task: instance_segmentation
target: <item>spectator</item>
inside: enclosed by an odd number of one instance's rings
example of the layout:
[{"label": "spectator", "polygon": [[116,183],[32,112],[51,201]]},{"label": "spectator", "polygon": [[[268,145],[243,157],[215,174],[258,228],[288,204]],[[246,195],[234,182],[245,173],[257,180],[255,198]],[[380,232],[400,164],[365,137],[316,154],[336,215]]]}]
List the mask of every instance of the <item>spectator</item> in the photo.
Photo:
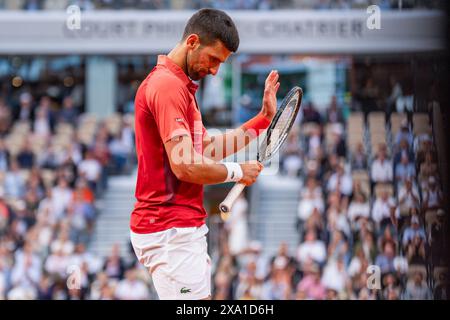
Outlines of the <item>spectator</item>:
[{"label": "spectator", "polygon": [[33,123],[33,132],[39,137],[48,138],[51,134],[51,128],[50,115],[48,107],[42,105],[37,108],[36,113],[36,117]]},{"label": "spectator", "polygon": [[413,153],[407,140],[405,139],[400,140],[399,149],[396,153],[394,157],[394,166],[401,162],[402,157],[407,157],[409,161],[410,162],[414,162],[414,153]]},{"label": "spectator", "polygon": [[372,210],[372,219],[376,222],[378,230],[384,229],[385,226],[395,222],[395,218],[399,218],[399,211],[397,207],[393,198],[389,196],[388,192],[385,190],[383,190],[379,198],[377,197],[374,203]]},{"label": "spectator", "polygon": [[149,291],[145,284],[141,280],[137,279],[136,274],[136,270],[130,269],[125,272],[125,279],[118,282],[115,292],[115,296],[120,300],[147,300],[149,297]]},{"label": "spectator", "polygon": [[310,102],[310,101],[306,103],[303,109],[303,122],[306,123],[312,122],[314,123],[321,124],[321,117],[319,112],[317,111],[312,102]]},{"label": "spectator", "polygon": [[394,111],[396,104],[397,99],[403,95],[401,86],[399,82],[396,78],[395,76],[391,75],[389,79],[390,84],[391,88],[391,93],[387,99],[386,103],[387,113],[390,114]]},{"label": "spectator", "polygon": [[23,92],[20,96],[18,108],[15,108],[13,112],[13,118],[15,122],[18,121],[34,121],[33,99],[32,95],[28,92]]},{"label": "spectator", "polygon": [[412,146],[414,137],[408,125],[408,122],[405,118],[403,121],[402,119],[400,130],[396,133],[394,142],[395,148],[400,148],[401,141],[404,140],[408,143],[409,146]]},{"label": "spectator", "polygon": [[384,288],[382,292],[382,299],[387,300],[395,300],[399,299],[400,295],[400,289],[398,284],[398,280],[392,272],[388,272],[383,278],[383,282]]},{"label": "spectator", "polygon": [[225,222],[225,227],[228,232],[228,240],[230,253],[233,255],[237,255],[247,248],[249,243],[249,239],[247,221],[247,215],[248,203],[243,194],[241,194],[232,207],[232,211],[229,218]]},{"label": "spectator", "polygon": [[375,261],[375,264],[380,267],[382,273],[395,272],[394,260],[395,256],[395,244],[391,241],[386,241],[384,244],[382,253],[380,253],[377,257]]},{"label": "spectator", "polygon": [[350,204],[347,212],[347,216],[350,221],[351,221],[352,225],[356,224],[360,218],[370,218],[370,208],[369,203],[368,203],[364,194],[360,192],[354,194],[353,200]]},{"label": "spectator", "polygon": [[424,281],[422,272],[418,271],[413,274],[415,275],[414,276],[413,281],[409,281],[406,287],[405,295],[405,299],[412,300],[431,300],[432,298],[432,294],[425,281]]},{"label": "spectator", "polygon": [[428,180],[428,190],[425,190],[423,196],[423,202],[424,210],[425,212],[429,210],[436,210],[442,207],[443,197],[442,198],[442,193],[440,189],[437,185],[437,182],[435,177],[434,176],[430,176]]},{"label": "spectator", "polygon": [[296,296],[298,296],[300,292],[304,294],[304,298],[307,299],[320,300],[324,300],[326,295],[326,290],[321,281],[321,275],[320,270],[318,265],[313,263],[310,267],[309,270],[305,270],[305,275],[302,280],[298,283],[297,288],[297,292]]},{"label": "spectator", "polygon": [[337,99],[335,95],[333,95],[331,99],[331,101],[326,113],[327,117],[326,118],[328,123],[339,123],[343,124],[344,123],[344,119],[343,117],[341,108],[338,107]]},{"label": "spectator", "polygon": [[347,273],[349,277],[353,278],[365,273],[369,265],[369,261],[367,259],[364,254],[364,252],[361,246],[359,246],[355,248],[355,253],[350,262],[347,269]]},{"label": "spectator", "polygon": [[72,124],[76,123],[79,112],[75,106],[74,107],[74,102],[71,96],[67,96],[63,98],[62,109],[59,114],[59,122],[62,123],[67,123]]},{"label": "spectator", "polygon": [[411,226],[405,229],[402,240],[402,244],[405,248],[406,247],[411,243],[416,236],[420,238],[424,243],[426,240],[426,235],[424,229],[420,226],[419,217],[415,215],[411,217]]},{"label": "spectator", "polygon": [[362,144],[358,142],[358,144],[355,151],[352,156],[352,160],[351,165],[353,170],[366,170],[367,168],[367,156],[365,152],[364,153],[364,148]]},{"label": "spectator", "polygon": [[442,208],[437,211],[437,219],[432,223],[430,233],[430,238],[431,254],[432,260],[434,265],[441,265],[445,264],[446,257],[445,253],[448,252],[447,233],[446,235],[447,228],[447,224],[446,213]]},{"label": "spectator", "polygon": [[103,267],[104,272],[105,271],[109,278],[118,279],[124,278],[123,277],[125,270],[125,265],[123,260],[119,254],[119,252],[120,248],[118,244],[114,244],[113,249],[112,247],[111,255],[107,257]]},{"label": "spectator", "polygon": [[336,168],[336,172],[332,174],[329,180],[328,181],[327,188],[328,192],[332,191],[337,190],[342,194],[346,196],[350,196],[352,193],[352,179],[351,175],[345,172],[343,163],[339,163]]},{"label": "spectator", "polygon": [[0,189],[0,237],[5,233],[9,223],[10,217],[10,209],[4,198],[4,191]]},{"label": "spectator", "polygon": [[346,272],[345,265],[343,260],[339,258],[340,259],[330,259],[326,265],[323,272],[322,281],[323,285],[329,290],[332,290],[336,292],[336,295],[346,295],[345,291],[349,280],[348,276]]},{"label": "spectator", "polygon": [[437,165],[433,160],[432,153],[428,151],[425,155],[425,160],[421,165],[420,163],[419,178],[419,182],[422,184],[427,182],[429,178],[429,177],[438,175],[438,170]]},{"label": "spectator", "polygon": [[406,250],[406,256],[409,264],[412,265],[424,265],[426,262],[425,242],[420,234],[415,234],[412,240],[407,246],[405,252]]},{"label": "spectator", "polygon": [[38,256],[33,253],[32,249],[32,245],[29,243],[25,243],[23,249],[17,251],[15,255],[15,262],[14,267],[11,274],[11,282],[14,287],[19,291],[19,289],[33,291],[33,299],[36,294],[36,289],[40,279],[41,275],[41,260]]},{"label": "spectator", "polygon": [[447,275],[444,273],[440,273],[438,281],[434,290],[434,294],[433,295],[435,300],[447,300],[448,294],[448,290]]},{"label": "spectator", "polygon": [[324,209],[324,204],[321,187],[317,185],[317,180],[311,177],[306,180],[306,188],[303,188],[300,195],[300,200],[298,206],[298,212],[299,226],[302,227],[305,222],[312,214],[315,209],[320,213],[322,213]]},{"label": "spectator", "polygon": [[12,121],[13,115],[11,111],[12,108],[8,105],[5,102],[2,96],[0,96],[0,137],[4,137],[8,132],[10,129]]},{"label": "spectator", "polygon": [[288,265],[288,260],[283,257],[278,257],[273,263],[272,270],[269,278],[264,284],[262,290],[262,299],[267,300],[286,300],[290,299],[292,289],[290,279],[286,269]]},{"label": "spectator", "polygon": [[326,259],[326,249],[325,244],[322,240],[317,240],[316,232],[310,230],[306,232],[305,241],[299,245],[297,253],[297,260],[301,265],[310,259],[320,264],[324,263]]},{"label": "spectator", "polygon": [[10,153],[6,147],[4,139],[0,138],[0,172],[6,172],[8,169],[10,165]]},{"label": "spectator", "polygon": [[4,183],[5,196],[6,196],[18,199],[24,197],[26,191],[25,186],[25,180],[21,174],[19,165],[17,161],[13,160],[11,164],[10,170],[6,173]]},{"label": "spectator", "polygon": [[376,159],[373,162],[371,168],[371,177],[372,181],[376,183],[383,182],[391,182],[393,179],[393,169],[391,161],[386,158],[386,147],[387,146],[383,145],[379,147]]},{"label": "spectator", "polygon": [[262,293],[262,281],[257,276],[257,266],[255,261],[250,261],[246,266],[246,268],[242,270],[239,274],[239,279],[238,284],[236,290],[236,299],[261,299]]},{"label": "spectator", "polygon": [[27,140],[24,146],[17,156],[17,161],[21,169],[31,169],[33,166],[35,161],[35,157],[32,149],[30,141]]},{"label": "spectator", "polygon": [[[413,188],[412,179],[406,179],[404,185],[399,188],[398,195],[400,215],[401,219],[408,217],[411,210],[415,208],[419,208],[419,195],[417,189]],[[399,228],[401,229],[401,225]]]},{"label": "spectator", "polygon": [[334,124],[334,126],[332,130],[331,140],[329,143],[331,144],[331,148],[328,153],[335,154],[339,157],[344,158],[345,158],[347,154],[347,150],[346,143],[343,137],[343,130],[341,125],[339,124]]},{"label": "spectator", "polygon": [[410,163],[407,155],[402,155],[400,163],[397,164],[395,168],[395,176],[397,183],[403,184],[406,180],[410,180],[414,178],[416,175],[415,166],[411,163]]},{"label": "spectator", "polygon": [[54,214],[57,221],[62,219],[67,215],[67,210],[69,206],[73,196],[73,192],[70,188],[66,179],[64,178],[59,178],[56,186],[52,188],[50,197],[53,201],[52,208],[54,210]]},{"label": "spectator", "polygon": [[93,151],[86,151],[85,159],[81,161],[78,165],[78,172],[85,177],[92,191],[97,191],[97,185],[101,177],[101,172],[102,168],[100,163],[94,156]]}]

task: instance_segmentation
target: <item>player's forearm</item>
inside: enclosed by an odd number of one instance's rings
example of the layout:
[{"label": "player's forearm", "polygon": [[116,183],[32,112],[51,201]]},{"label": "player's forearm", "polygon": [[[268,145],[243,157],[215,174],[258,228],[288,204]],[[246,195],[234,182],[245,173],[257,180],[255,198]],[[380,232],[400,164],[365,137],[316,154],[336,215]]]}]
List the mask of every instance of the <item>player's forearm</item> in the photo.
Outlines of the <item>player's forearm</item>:
[{"label": "player's forearm", "polygon": [[245,147],[268,127],[271,121],[264,114],[260,113],[259,114],[239,127],[224,134],[212,137],[211,143],[205,148],[204,153],[205,156],[216,161],[219,161],[237,152]]},{"label": "player's forearm", "polygon": [[[172,170],[178,179],[187,182],[198,184],[215,184],[222,183],[226,180],[228,172],[225,166],[209,158],[203,156],[196,152],[191,150],[192,153],[184,153],[171,164]],[[175,160],[175,157],[171,158]]]},{"label": "player's forearm", "polygon": [[181,166],[179,173],[177,176],[178,179],[187,182],[198,184],[216,184],[223,183],[227,176],[227,170],[225,166],[221,164],[211,164],[201,163],[197,164],[185,164]]},{"label": "player's forearm", "polygon": [[212,137],[211,144],[206,147],[204,151],[205,156],[216,161],[219,161],[237,152],[249,144],[255,137],[249,134],[248,130],[242,126],[238,128],[221,135],[216,136]]}]

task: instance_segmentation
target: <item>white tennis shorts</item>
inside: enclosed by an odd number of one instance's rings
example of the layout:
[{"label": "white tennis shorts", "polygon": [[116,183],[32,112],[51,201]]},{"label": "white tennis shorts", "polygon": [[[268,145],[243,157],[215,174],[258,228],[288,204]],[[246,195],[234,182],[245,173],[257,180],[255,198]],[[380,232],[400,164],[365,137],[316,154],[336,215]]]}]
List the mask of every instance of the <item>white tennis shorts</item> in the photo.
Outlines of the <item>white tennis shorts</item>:
[{"label": "white tennis shorts", "polygon": [[148,234],[138,234],[131,231],[130,235],[135,254],[140,262],[148,269],[151,276],[158,295],[160,300],[196,300],[208,298],[211,294],[211,261],[207,251],[207,246],[206,235],[209,229],[205,224],[200,227],[178,228],[172,228],[164,231]]}]

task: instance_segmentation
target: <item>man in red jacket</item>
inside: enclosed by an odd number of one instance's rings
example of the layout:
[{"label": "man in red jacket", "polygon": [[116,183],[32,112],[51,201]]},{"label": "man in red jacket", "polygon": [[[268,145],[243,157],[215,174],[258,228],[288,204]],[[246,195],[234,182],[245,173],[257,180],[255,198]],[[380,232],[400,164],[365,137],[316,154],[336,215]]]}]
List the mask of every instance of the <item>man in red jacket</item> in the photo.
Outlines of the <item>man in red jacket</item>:
[{"label": "man in red jacket", "polygon": [[259,162],[237,163],[219,161],[241,149],[269,125],[276,111],[276,93],[279,87],[277,71],[272,71],[266,80],[263,104],[260,113],[237,129],[222,135],[212,137],[208,135],[202,123],[201,114],[195,98],[195,93],[198,87],[192,80],[199,80],[210,74],[217,74],[220,64],[226,61],[232,52],[236,52],[239,44],[238,32],[231,18],[224,12],[212,9],[202,9],[193,15],[187,23],[181,40],[168,55],[159,55],[157,64],[138,89],[135,100],[136,147],[138,160],[138,175],[135,195],[137,199],[130,223],[132,244],[138,259],[149,271],[160,299],[209,299],[211,271],[206,239],[207,228],[205,224],[206,212],[203,206],[203,185],[234,181],[249,185],[253,184],[263,167]]}]

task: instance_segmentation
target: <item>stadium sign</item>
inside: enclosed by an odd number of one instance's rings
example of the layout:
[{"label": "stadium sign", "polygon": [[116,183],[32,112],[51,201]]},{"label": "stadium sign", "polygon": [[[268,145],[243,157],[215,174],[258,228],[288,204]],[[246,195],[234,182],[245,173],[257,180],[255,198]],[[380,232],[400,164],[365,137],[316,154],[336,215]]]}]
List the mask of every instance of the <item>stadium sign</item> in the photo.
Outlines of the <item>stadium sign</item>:
[{"label": "stadium sign", "polygon": [[[419,52],[441,50],[445,50],[445,14],[438,11],[380,11],[380,29],[369,28],[367,21],[370,17],[369,13],[363,10],[329,11],[233,11],[229,12],[239,29],[241,40],[240,53],[368,53]],[[63,12],[32,12],[0,11],[0,54],[144,54],[168,52],[180,38],[187,19],[192,15],[192,11],[99,11],[81,12],[76,27],[70,27],[71,14]]]}]

